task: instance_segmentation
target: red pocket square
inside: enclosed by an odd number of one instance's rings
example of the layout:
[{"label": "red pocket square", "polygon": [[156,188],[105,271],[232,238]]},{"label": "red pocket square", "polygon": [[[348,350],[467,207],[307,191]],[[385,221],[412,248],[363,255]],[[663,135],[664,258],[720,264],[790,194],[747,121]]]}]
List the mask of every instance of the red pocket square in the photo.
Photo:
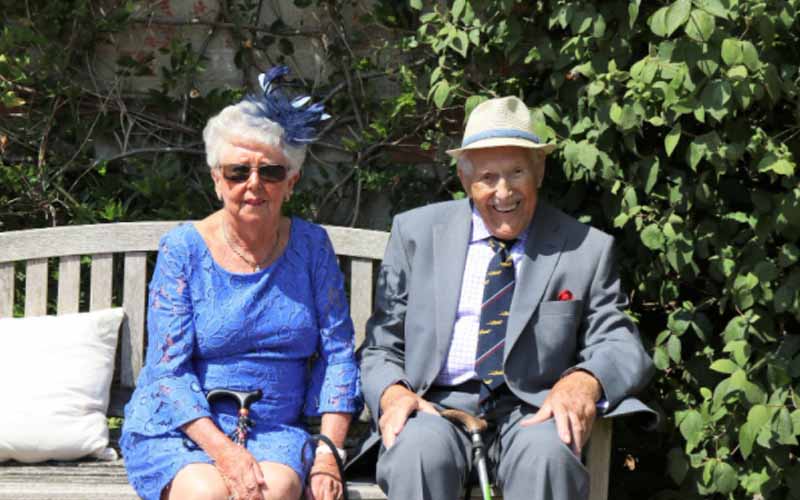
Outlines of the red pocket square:
[{"label": "red pocket square", "polygon": [[568,301],[573,300],[574,297],[571,291],[567,289],[560,291],[557,297],[558,301]]}]

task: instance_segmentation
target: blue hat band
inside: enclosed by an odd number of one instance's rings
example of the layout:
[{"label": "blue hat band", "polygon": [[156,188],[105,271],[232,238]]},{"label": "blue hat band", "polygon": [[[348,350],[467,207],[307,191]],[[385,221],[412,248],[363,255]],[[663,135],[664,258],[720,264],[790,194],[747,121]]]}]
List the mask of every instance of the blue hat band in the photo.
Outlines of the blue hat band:
[{"label": "blue hat band", "polygon": [[492,129],[477,133],[463,139],[462,144],[462,148],[466,147],[480,140],[495,138],[515,138],[528,140],[537,144],[541,144],[540,140],[536,135],[522,130],[514,129]]}]

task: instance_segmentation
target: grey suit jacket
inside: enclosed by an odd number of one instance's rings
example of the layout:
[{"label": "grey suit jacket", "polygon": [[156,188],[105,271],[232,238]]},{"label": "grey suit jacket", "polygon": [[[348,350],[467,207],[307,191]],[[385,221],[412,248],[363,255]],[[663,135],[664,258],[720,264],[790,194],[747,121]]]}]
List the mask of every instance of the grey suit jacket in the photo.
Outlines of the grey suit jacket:
[{"label": "grey suit jacket", "polygon": [[[636,411],[650,411],[646,406],[629,396],[643,387],[652,375],[652,361],[642,347],[636,326],[625,313],[628,298],[621,292],[611,236],[582,223],[539,200],[529,232],[524,255],[520,264],[509,316],[504,353],[504,370],[507,385],[518,398],[534,406],[541,406],[551,387],[569,370],[580,368],[591,372],[600,382],[609,405],[608,417]],[[362,384],[366,402],[377,425],[380,397],[389,385],[405,379],[419,395],[425,395],[445,362],[453,331],[471,228],[471,208],[467,199],[424,206],[396,216],[378,279],[375,310],[367,325],[367,338],[361,353]],[[575,300],[558,302],[557,296],[562,289],[571,291]]]}]

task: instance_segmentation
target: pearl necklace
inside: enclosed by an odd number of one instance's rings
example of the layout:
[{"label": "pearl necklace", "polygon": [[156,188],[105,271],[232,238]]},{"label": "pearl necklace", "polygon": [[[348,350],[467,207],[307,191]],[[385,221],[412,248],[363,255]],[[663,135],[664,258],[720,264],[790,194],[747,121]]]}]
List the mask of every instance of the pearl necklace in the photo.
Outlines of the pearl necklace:
[{"label": "pearl necklace", "polygon": [[223,219],[222,224],[222,230],[224,239],[229,248],[240,258],[246,263],[253,268],[254,273],[261,270],[261,266],[271,258],[277,248],[280,238],[280,220],[278,223],[279,225],[276,234],[274,243],[269,253],[260,262],[255,262],[249,259],[242,254],[237,247],[238,247],[230,238],[227,232],[226,225]]}]

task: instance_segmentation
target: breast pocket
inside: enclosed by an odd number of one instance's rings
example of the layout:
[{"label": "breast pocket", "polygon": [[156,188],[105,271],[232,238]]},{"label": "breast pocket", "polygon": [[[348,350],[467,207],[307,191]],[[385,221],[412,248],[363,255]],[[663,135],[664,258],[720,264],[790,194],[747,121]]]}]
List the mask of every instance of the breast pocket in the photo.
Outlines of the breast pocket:
[{"label": "breast pocket", "polygon": [[540,304],[538,314],[534,326],[533,339],[540,367],[544,368],[544,372],[557,375],[573,365],[576,357],[577,336],[582,319],[583,303],[580,299],[570,301],[547,301]]},{"label": "breast pocket", "polygon": [[539,316],[552,315],[580,316],[583,306],[583,300],[570,300],[568,301],[547,301],[540,303],[539,310]]}]

